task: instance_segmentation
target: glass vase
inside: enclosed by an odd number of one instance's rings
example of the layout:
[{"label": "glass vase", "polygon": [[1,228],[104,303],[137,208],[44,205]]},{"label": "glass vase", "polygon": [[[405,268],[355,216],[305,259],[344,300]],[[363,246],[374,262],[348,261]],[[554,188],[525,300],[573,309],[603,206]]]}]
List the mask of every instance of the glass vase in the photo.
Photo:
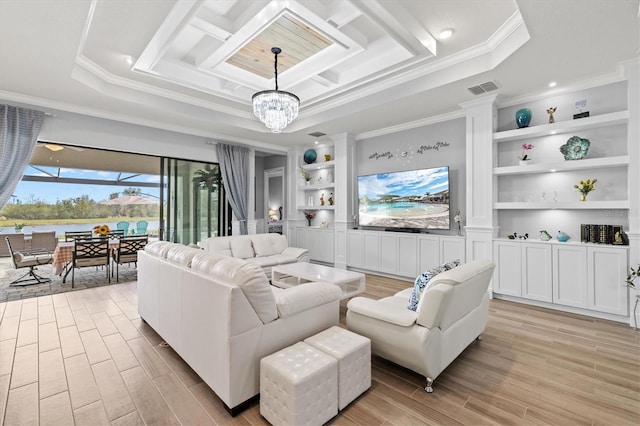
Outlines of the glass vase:
[{"label": "glass vase", "polygon": [[312,219],[308,218],[307,219],[308,226],[311,226],[311,220]]},{"label": "glass vase", "polygon": [[580,201],[583,202],[585,202],[587,199],[587,194],[589,193],[581,193],[580,197]]}]

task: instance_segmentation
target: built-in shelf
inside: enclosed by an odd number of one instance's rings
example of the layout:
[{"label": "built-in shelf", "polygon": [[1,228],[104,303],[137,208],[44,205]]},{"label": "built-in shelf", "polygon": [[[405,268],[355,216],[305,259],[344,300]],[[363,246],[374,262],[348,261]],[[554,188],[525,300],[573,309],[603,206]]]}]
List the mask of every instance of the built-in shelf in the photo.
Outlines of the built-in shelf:
[{"label": "built-in shelf", "polygon": [[503,210],[511,210],[526,209],[530,210],[541,209],[573,209],[577,210],[592,209],[629,209],[629,202],[625,200],[618,200],[616,201],[590,201],[582,202],[578,201],[572,202],[498,202],[494,203],[494,209]]},{"label": "built-in shelf", "polygon": [[565,133],[577,130],[584,130],[627,123],[629,118],[629,111],[619,111],[580,119],[570,120],[548,124],[497,132],[493,136],[494,141],[499,142],[504,142],[527,139],[559,133]]},{"label": "built-in shelf", "polygon": [[571,239],[565,242],[561,242],[554,238],[547,241],[540,240],[537,235],[534,236],[530,236],[526,239],[517,238],[513,239],[505,238],[494,238],[494,241],[509,242],[527,243],[546,244],[554,244],[567,245],[580,246],[605,247],[610,247],[624,249],[629,249],[628,245],[605,244],[601,244],[589,242],[581,242],[579,238],[575,239],[571,238]]},{"label": "built-in shelf", "polygon": [[326,205],[324,206],[297,206],[296,208],[299,210],[333,210],[335,209],[335,205]]},{"label": "built-in shelf", "polygon": [[503,175],[534,174],[578,170],[608,168],[629,165],[630,161],[630,156],[615,156],[613,157],[596,158],[550,163],[533,164],[522,166],[518,165],[514,166],[497,167],[493,169],[494,175]]},{"label": "built-in shelf", "polygon": [[329,182],[325,183],[308,185],[299,185],[298,184],[297,189],[302,190],[315,190],[326,189],[330,189],[335,187],[335,183],[333,182]]},{"label": "built-in shelf", "polygon": [[317,170],[329,168],[333,168],[335,164],[335,163],[334,159],[330,161],[326,161],[308,164],[305,164],[301,165],[301,168],[307,170]]}]

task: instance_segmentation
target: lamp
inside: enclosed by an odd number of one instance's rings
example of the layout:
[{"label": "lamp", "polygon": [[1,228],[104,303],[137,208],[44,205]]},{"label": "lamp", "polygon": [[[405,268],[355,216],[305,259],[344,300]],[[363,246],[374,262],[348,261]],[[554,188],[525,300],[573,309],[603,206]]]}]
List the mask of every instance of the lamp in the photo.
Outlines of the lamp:
[{"label": "lamp", "polygon": [[300,99],[295,95],[285,91],[278,91],[277,55],[281,53],[281,49],[277,47],[273,47],[271,51],[275,56],[275,90],[268,90],[255,93],[252,98],[254,113],[273,133],[279,133],[298,116]]},{"label": "lamp", "polygon": [[272,209],[269,209],[268,214],[270,219],[273,220],[277,220],[276,213],[276,211]]}]

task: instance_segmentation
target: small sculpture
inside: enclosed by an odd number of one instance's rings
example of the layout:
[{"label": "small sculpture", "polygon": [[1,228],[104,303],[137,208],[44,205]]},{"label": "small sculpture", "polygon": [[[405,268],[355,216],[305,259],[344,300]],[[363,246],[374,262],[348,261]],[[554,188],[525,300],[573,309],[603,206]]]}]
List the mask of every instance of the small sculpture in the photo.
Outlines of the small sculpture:
[{"label": "small sculpture", "polygon": [[569,240],[570,238],[571,237],[567,234],[561,231],[558,231],[557,240],[560,242],[565,242]]},{"label": "small sculpture", "polygon": [[329,197],[328,199],[329,205],[334,205],[333,193],[331,192]]},{"label": "small sculpture", "polygon": [[552,237],[546,230],[541,230],[539,236],[540,240],[544,241],[548,241],[553,238]]},{"label": "small sculpture", "polygon": [[555,120],[553,114],[554,113],[556,112],[557,107],[549,107],[551,108],[547,109],[547,113],[549,114],[549,119],[548,123],[555,123]]},{"label": "small sculpture", "polygon": [[325,193],[322,193],[320,199],[320,205],[323,206],[325,205],[324,194]]},{"label": "small sculpture", "polygon": [[325,161],[331,161],[331,155],[329,154],[324,154]]}]

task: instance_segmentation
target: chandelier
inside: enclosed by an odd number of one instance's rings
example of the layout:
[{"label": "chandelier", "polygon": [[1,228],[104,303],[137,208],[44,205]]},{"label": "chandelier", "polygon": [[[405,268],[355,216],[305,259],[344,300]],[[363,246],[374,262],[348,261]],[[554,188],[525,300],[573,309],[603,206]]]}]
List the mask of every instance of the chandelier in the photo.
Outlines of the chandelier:
[{"label": "chandelier", "polygon": [[298,116],[300,99],[295,95],[285,91],[279,91],[278,88],[277,56],[281,53],[281,49],[277,47],[273,47],[271,51],[275,56],[275,90],[268,90],[255,93],[252,98],[254,114],[274,133],[279,133]]}]

